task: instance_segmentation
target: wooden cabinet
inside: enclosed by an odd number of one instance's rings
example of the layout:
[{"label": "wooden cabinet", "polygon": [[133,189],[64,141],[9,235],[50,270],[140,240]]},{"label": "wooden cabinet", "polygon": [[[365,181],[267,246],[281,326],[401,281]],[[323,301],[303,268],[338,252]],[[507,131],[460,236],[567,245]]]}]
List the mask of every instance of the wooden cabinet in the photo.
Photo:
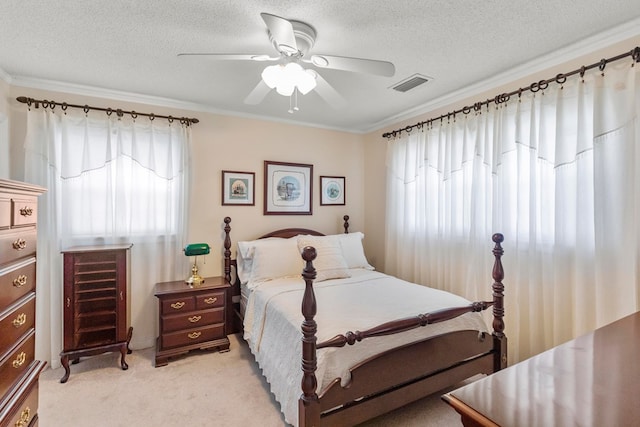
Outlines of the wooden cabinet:
[{"label": "wooden cabinet", "polygon": [[221,277],[205,278],[203,285],[196,287],[191,287],[183,281],[163,282],[155,285],[155,294],[159,303],[159,336],[157,340],[155,362],[156,367],[167,365],[169,357],[186,353],[196,349],[217,349],[221,351],[228,351],[230,343],[227,336],[229,332],[230,324],[227,320],[230,316],[230,285]]},{"label": "wooden cabinet", "polygon": [[67,382],[70,373],[69,360],[76,364],[81,357],[95,355],[107,352],[121,351],[121,367],[124,371],[128,368],[125,359],[133,328],[128,327],[127,294],[127,261],[130,244],[83,247],[76,247],[63,251],[64,265],[64,348],[60,356],[65,372],[61,382]]},{"label": "wooden cabinet", "polygon": [[38,378],[46,363],[35,359],[36,263],[37,229],[37,197],[46,190],[39,187],[14,181],[0,180],[0,426],[36,426],[38,421]]}]

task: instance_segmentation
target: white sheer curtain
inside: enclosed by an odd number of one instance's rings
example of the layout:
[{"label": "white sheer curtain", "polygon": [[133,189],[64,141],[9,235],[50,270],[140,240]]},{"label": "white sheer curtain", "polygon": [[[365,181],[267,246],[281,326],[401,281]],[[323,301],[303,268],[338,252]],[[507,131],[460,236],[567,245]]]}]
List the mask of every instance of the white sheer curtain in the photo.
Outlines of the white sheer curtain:
[{"label": "white sheer curtain", "polygon": [[189,127],[159,119],[108,116],[103,113],[86,114],[70,109],[66,112],[41,109],[29,109],[27,116],[27,133],[25,143],[25,180],[45,187],[49,191],[39,199],[37,290],[37,318],[36,358],[50,362],[53,367],[59,366],[59,354],[62,349],[62,249],[78,245],[133,243],[130,258],[130,303],[129,312],[133,328],[132,349],[150,347],[155,343],[157,315],[153,288],[156,282],[174,280],[185,275],[187,267],[181,249],[185,244],[188,198],[188,151],[190,140]]},{"label": "white sheer curtain", "polygon": [[608,65],[603,73],[596,71],[535,93],[525,92],[503,104],[440,122],[387,143],[387,188],[386,271],[413,281],[457,293],[472,300],[491,299],[492,232],[505,234],[505,319],[511,363],[517,362],[640,309],[640,224],[640,127],[637,120],[640,107],[640,68],[622,61]]}]

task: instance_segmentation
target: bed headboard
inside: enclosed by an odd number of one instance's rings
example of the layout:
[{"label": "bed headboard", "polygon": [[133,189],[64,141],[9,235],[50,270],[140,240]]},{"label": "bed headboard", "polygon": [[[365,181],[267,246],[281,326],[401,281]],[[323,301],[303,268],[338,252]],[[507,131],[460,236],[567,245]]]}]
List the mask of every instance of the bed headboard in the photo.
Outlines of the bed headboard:
[{"label": "bed headboard", "polygon": [[[230,225],[231,219],[230,217],[224,217],[224,231],[225,235],[224,240],[224,249],[223,253],[224,259],[224,274],[225,280],[232,284],[232,294],[234,297],[240,295],[240,284],[236,274],[235,280],[233,282],[231,274],[232,268],[237,272],[237,260],[231,258],[231,247],[232,245],[230,235],[231,229]],[[299,235],[303,235],[305,234],[317,236],[323,236],[325,234],[315,230],[304,228],[286,228],[273,231],[259,237],[258,239],[273,237],[288,238]],[[344,234],[349,233],[349,215],[343,215],[343,222]]]}]

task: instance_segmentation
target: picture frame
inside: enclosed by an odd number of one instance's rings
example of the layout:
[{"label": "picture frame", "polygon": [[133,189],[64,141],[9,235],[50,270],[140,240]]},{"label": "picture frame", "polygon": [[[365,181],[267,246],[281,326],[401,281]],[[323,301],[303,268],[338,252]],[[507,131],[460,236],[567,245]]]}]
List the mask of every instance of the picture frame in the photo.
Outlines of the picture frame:
[{"label": "picture frame", "polygon": [[222,205],[225,206],[233,205],[246,206],[255,206],[255,172],[228,171],[224,170],[222,172]]},{"label": "picture frame", "polygon": [[346,178],[342,176],[320,176],[320,206],[333,205],[345,205],[346,197],[345,189]]},{"label": "picture frame", "polygon": [[264,215],[312,215],[312,193],[313,165],[309,164],[279,162],[275,161],[264,161]]}]

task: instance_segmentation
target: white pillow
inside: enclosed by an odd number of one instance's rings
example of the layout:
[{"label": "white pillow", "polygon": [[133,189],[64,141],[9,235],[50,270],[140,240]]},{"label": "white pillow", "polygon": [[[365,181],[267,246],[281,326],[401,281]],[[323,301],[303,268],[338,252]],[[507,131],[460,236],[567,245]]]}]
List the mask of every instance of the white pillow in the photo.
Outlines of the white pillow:
[{"label": "white pillow", "polygon": [[263,244],[262,242],[273,240],[286,240],[282,238],[272,237],[251,241],[241,241],[237,242],[237,252],[236,256],[237,260],[237,273],[241,283],[244,284],[251,280],[254,250],[255,246]]},{"label": "white pillow", "polygon": [[251,275],[250,282],[256,282],[270,280],[283,277],[300,276],[303,268],[303,262],[297,244],[297,239],[295,238],[283,239],[279,238],[273,239],[268,239],[253,241],[251,258],[252,262]]},{"label": "white pillow", "polygon": [[322,236],[298,235],[298,248],[301,253],[305,246],[313,246],[316,250],[317,258],[313,261],[313,265],[316,270],[316,277],[315,282],[318,282],[330,279],[344,278],[351,277],[348,271],[348,267],[343,256],[341,248],[338,241],[331,236]]},{"label": "white pillow", "polygon": [[370,270],[374,270],[374,267],[369,264],[364,252],[362,241],[365,235],[361,232],[356,232],[352,233],[335,235],[339,240],[343,256],[349,268],[362,268]]}]

